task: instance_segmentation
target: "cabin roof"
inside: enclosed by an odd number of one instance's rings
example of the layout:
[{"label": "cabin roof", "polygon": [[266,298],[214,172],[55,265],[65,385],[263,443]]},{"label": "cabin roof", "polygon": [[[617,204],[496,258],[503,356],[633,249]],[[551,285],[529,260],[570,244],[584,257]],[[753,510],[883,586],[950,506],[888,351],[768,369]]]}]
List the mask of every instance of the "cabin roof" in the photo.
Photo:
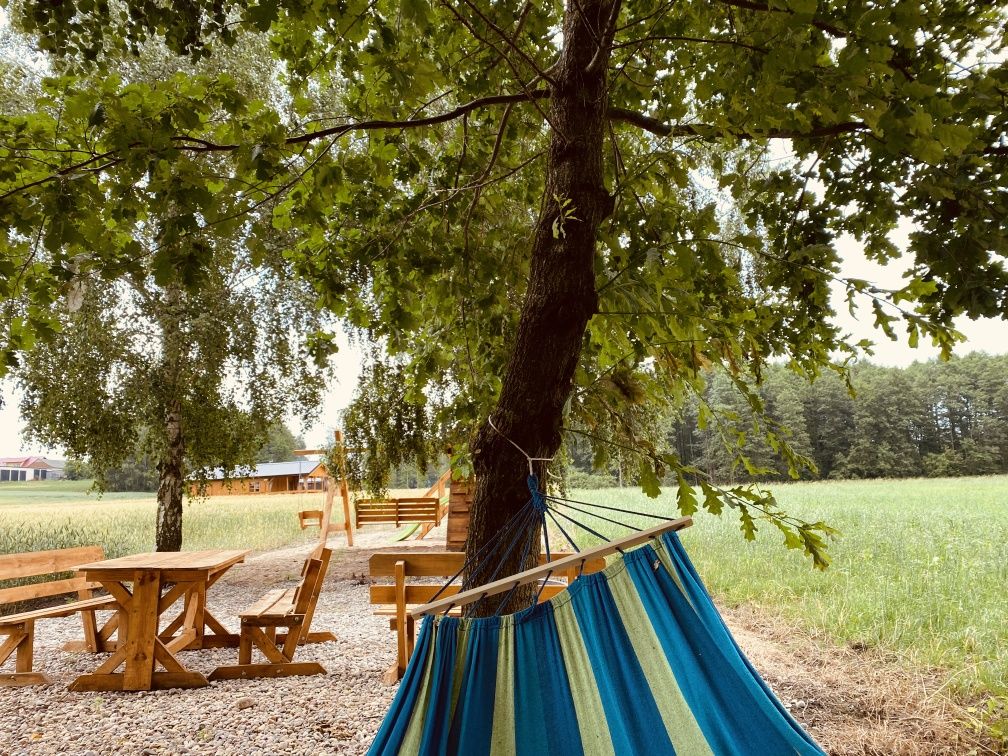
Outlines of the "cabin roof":
[{"label": "cabin roof", "polygon": [[233,479],[263,478],[294,475],[302,475],[307,476],[315,474],[321,476],[326,474],[323,464],[316,460],[295,460],[297,461],[261,463],[252,468],[236,468],[230,476],[225,476],[223,469],[219,468],[210,471],[206,476],[206,480],[222,480],[226,477]]}]

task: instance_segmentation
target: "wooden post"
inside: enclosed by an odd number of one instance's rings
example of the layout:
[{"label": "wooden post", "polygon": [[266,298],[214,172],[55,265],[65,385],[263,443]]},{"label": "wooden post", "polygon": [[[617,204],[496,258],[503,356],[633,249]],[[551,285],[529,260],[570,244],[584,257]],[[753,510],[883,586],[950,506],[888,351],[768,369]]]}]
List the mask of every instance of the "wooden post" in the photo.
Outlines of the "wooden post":
[{"label": "wooden post", "polygon": [[401,679],[408,661],[406,622],[407,618],[405,596],[405,581],[406,573],[404,560],[399,560],[394,564],[396,596],[397,661],[398,675]]},{"label": "wooden post", "polygon": [[331,484],[327,487],[324,507],[320,521],[320,533],[319,540],[322,547],[326,546],[329,533],[334,492]]},{"label": "wooden post", "polygon": [[[344,471],[341,469],[340,474],[339,482],[344,518],[344,524],[347,540],[347,545],[353,547],[353,528],[350,517],[350,501],[348,485]],[[335,443],[343,449],[345,455],[345,448],[343,445],[343,435],[341,431],[335,431]]]}]

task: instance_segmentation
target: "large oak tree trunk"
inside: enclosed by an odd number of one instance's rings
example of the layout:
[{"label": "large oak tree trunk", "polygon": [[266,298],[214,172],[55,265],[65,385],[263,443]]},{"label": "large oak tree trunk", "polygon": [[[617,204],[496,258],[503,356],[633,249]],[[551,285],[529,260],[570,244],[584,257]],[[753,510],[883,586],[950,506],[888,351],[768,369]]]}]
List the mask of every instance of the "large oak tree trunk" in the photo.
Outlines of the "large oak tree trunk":
[{"label": "large oak tree trunk", "polygon": [[158,465],[159,477],[157,521],[156,526],[156,551],[180,551],[182,544],[182,518],[184,475],[183,471],[184,449],[180,404],[176,400],[169,409],[166,418],[166,433],[167,449]]},{"label": "large oak tree trunk", "polygon": [[[610,18],[617,0],[580,0],[569,4],[564,17],[564,48],[553,72],[554,84],[549,103],[549,119],[552,129],[543,206],[535,231],[528,284],[515,342],[492,418],[497,430],[484,423],[471,446],[477,482],[466,546],[467,558],[478,552],[529,499],[526,477],[529,464],[508,438],[533,457],[551,457],[560,447],[563,409],[569,397],[587,323],[597,309],[594,264],[598,227],[612,211],[613,200],[604,187],[603,154],[607,107],[606,64],[612,33]],[[513,550],[503,560],[497,578],[531,567],[539,556],[540,527],[527,528]],[[510,597],[489,598],[477,607],[476,614],[492,614],[506,598],[505,612],[529,606],[536,591],[532,585]],[[465,576],[470,586],[486,582],[500,560],[494,557],[492,568],[471,570]],[[544,465],[536,462],[536,473],[543,480]]]}]

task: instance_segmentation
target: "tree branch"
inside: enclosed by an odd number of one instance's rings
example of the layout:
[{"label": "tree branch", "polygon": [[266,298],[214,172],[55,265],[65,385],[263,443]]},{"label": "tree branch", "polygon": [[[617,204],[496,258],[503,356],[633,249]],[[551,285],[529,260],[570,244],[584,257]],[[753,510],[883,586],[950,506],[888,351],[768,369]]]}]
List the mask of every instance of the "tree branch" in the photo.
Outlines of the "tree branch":
[{"label": "tree branch", "polygon": [[285,142],[289,145],[309,142],[320,138],[337,137],[351,131],[362,131],[384,129],[409,129],[435,125],[456,119],[474,110],[489,106],[530,101],[549,97],[550,91],[545,88],[539,88],[525,93],[498,95],[476,99],[444,113],[424,118],[410,119],[400,121],[383,119],[350,123],[289,138]]},{"label": "tree branch", "polygon": [[[753,0],[718,0],[723,4],[749,10],[767,12],[781,12],[791,14],[795,11],[785,8],[772,8],[766,3]],[[847,38],[851,36],[849,32],[822,20],[813,18],[811,22],[814,27],[836,38]]]},{"label": "tree branch", "polygon": [[0,195],[0,200],[55,179],[60,177],[69,175],[80,169],[84,168],[94,163],[112,156],[115,151],[107,151],[80,162],[71,165],[57,171],[53,174],[19,186],[12,189]]},{"label": "tree branch", "polygon": [[620,49],[636,45],[643,42],[656,41],[674,41],[733,46],[751,50],[755,52],[768,53],[768,48],[724,37],[718,38],[711,38],[675,35],[649,35],[613,45],[613,49]]},{"label": "tree branch", "polygon": [[777,138],[789,138],[794,139],[823,137],[871,130],[868,125],[855,121],[850,121],[814,128],[808,131],[789,129],[772,129],[762,133],[752,133],[745,131],[737,131],[717,132],[713,127],[701,124],[668,124],[656,118],[627,109],[612,107],[609,111],[610,120],[627,123],[659,136],[666,137],[694,136],[711,139],[731,136],[740,139]]}]

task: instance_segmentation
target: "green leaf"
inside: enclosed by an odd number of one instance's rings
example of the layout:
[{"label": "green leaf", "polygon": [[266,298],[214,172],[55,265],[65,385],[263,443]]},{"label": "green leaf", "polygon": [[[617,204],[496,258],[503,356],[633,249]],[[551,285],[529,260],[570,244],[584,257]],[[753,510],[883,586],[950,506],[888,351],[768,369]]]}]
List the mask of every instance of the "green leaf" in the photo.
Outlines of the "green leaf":
[{"label": "green leaf", "polygon": [[740,524],[745,540],[750,541],[754,541],[756,537],[757,529],[755,522],[745,505],[739,505]]},{"label": "green leaf", "polygon": [[695,513],[698,509],[695,491],[682,474],[677,474],[678,486],[676,496],[678,509],[683,516],[689,516]]},{"label": "green leaf", "polygon": [[701,479],[701,488],[704,495],[703,507],[712,514],[718,516],[722,514],[723,508],[723,503],[720,491],[711,485],[705,480]]},{"label": "green leaf", "polygon": [[649,498],[656,498],[661,494],[660,482],[653,468],[651,461],[647,459],[641,459],[639,467],[640,478],[640,482],[642,490]]},{"label": "green leaf", "polygon": [[787,6],[796,13],[808,16],[813,16],[817,10],[818,4],[817,0],[787,0]]}]

